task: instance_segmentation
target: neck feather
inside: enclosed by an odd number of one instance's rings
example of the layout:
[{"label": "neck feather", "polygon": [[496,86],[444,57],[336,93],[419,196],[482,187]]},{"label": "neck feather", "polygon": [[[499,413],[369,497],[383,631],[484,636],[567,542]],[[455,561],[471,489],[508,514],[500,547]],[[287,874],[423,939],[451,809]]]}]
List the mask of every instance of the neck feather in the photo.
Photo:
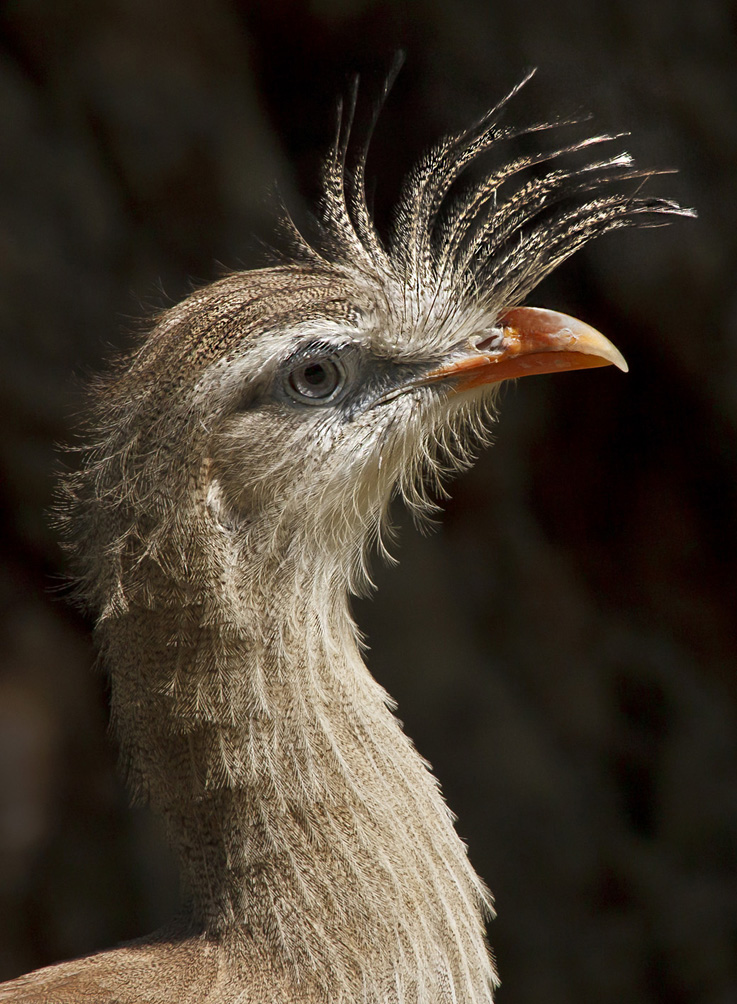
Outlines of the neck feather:
[{"label": "neck feather", "polygon": [[146,587],[122,589],[127,601],[102,621],[103,648],[112,671],[113,716],[133,788],[163,814],[190,892],[197,929],[230,947],[234,959],[256,953],[301,985],[316,983],[330,1000],[403,1001],[490,1001],[495,978],[483,931],[483,912],[490,909],[488,894],[472,869],[436,783],[388,707],[388,696],[370,676],[361,657],[345,593],[324,570],[319,582],[309,560],[259,559],[258,574],[242,574],[249,566],[241,543],[203,547],[196,533],[179,552],[181,560],[137,559],[135,579]]}]

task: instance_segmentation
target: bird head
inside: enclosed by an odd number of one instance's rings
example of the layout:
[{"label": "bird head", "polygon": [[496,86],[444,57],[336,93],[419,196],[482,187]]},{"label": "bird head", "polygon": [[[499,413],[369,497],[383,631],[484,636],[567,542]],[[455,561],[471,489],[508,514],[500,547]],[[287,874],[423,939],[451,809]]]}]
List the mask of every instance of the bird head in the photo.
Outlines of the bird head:
[{"label": "bird head", "polygon": [[321,242],[311,246],[295,233],[295,259],[275,267],[234,274],[198,291],[161,316],[147,339],[102,391],[96,412],[96,444],[72,491],[84,507],[89,533],[101,540],[110,571],[102,576],[97,562],[87,575],[103,604],[110,602],[110,576],[120,578],[121,561],[142,569],[146,559],[190,575],[196,543],[206,535],[220,555],[219,569],[246,557],[254,575],[267,566],[339,569],[349,589],[360,586],[367,543],[376,542],[391,495],[398,491],[416,512],[432,506],[430,486],[471,460],[475,445],[487,438],[501,382],[524,375],[611,364],[627,369],[617,349],[593,328],[563,314],[521,305],[540,280],[588,241],[612,230],[634,225],[654,225],[668,216],[690,214],[673,202],[629,191],[642,176],[626,153],[592,158],[590,151],[617,138],[606,135],[587,137],[496,164],[477,181],[458,184],[467,166],[506,138],[552,130],[555,122],[515,130],[500,123],[510,95],[470,129],[445,138],[424,156],[407,178],[387,240],[377,234],[364,194],[365,146],[347,172],[351,113],[343,117],[324,174]]}]

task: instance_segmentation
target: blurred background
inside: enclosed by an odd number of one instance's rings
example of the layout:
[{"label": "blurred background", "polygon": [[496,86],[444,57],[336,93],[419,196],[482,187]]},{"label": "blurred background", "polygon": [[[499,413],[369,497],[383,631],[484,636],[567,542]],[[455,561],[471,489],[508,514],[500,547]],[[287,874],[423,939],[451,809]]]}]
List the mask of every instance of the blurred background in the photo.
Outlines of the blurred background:
[{"label": "blurred background", "polygon": [[737,7],[728,0],[605,0],[601,2],[390,0],[11,0],[0,7],[0,606],[0,977],[114,944],[152,929],[176,908],[178,880],[154,820],[126,804],[107,731],[105,679],[95,665],[89,625],[65,600],[63,557],[48,515],[62,445],[72,441],[85,381],[153,310],[230,269],[258,265],[273,234],[276,186],[298,217],[316,192],[320,161],[332,138],[335,100],[356,70],[370,105],[399,46],[408,58],[380,121],[368,165],[377,217],[384,223],[404,172],[431,141],[479,116],[533,65],[540,69],[508,114],[517,122],[594,112],[591,130],[632,131],[624,144],[643,166],[680,168],[680,174],[649,181],[648,190],[698,208],[699,220],[606,237],[567,263],[530,300],[584,318],[616,341],[631,365],[628,377],[609,369],[525,381],[506,389],[495,448],[455,484],[440,529],[422,538],[398,510],[400,567],[376,570],[378,597],[356,603],[373,670],[396,698],[409,733],[434,765],[476,866],[494,891],[500,917],[489,927],[503,982],[500,1004],[724,1004],[737,1000],[737,749],[735,455],[737,444],[737,297],[735,290],[737,127]]}]

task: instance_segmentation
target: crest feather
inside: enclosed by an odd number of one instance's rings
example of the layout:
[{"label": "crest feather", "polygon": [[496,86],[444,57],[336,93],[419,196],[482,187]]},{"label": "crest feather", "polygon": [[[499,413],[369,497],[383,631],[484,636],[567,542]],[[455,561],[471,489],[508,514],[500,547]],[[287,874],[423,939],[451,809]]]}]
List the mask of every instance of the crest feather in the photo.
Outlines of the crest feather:
[{"label": "crest feather", "polygon": [[[491,156],[501,143],[580,125],[581,119],[540,122],[521,127],[505,126],[499,121],[512,100],[535,73],[531,70],[510,92],[470,128],[449,135],[430,148],[408,174],[394,213],[394,223],[385,247],[378,233],[366,201],[365,180],[369,145],[381,108],[402,64],[398,58],[388,78],[352,167],[348,169],[351,132],[357,100],[357,78],[353,84],[345,114],[341,103],[335,143],[324,172],[323,220],[333,251],[342,263],[371,275],[398,282],[407,299],[426,304],[453,300],[457,310],[469,296],[500,313],[520,303],[545,276],[589,241],[609,231],[632,226],[655,226],[673,216],[696,215],[672,200],[640,194],[645,179],[668,172],[636,169],[628,153],[576,162],[575,158],[593,147],[619,139],[625,134],[588,136],[547,149],[499,160],[481,179],[456,192],[465,172],[483,155]],[[639,180],[635,191],[617,191],[611,187]]]}]

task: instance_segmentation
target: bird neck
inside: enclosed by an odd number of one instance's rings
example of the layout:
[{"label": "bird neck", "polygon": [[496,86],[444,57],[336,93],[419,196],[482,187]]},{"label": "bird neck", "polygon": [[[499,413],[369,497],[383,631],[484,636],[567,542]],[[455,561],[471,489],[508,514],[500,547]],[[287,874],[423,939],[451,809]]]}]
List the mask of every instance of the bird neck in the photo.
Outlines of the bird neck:
[{"label": "bird neck", "polygon": [[193,536],[181,560],[136,562],[136,576],[146,589],[129,589],[126,608],[102,622],[103,643],[112,672],[113,717],[132,785],[162,813],[192,896],[198,929],[227,946],[234,960],[255,954],[302,986],[315,983],[332,999],[444,1001],[454,999],[490,1001],[494,976],[484,937],[483,910],[490,908],[487,893],[472,869],[436,783],[387,706],[389,700],[363,664],[344,586],[316,578],[318,562],[278,555],[249,573],[242,547],[201,549]]}]

